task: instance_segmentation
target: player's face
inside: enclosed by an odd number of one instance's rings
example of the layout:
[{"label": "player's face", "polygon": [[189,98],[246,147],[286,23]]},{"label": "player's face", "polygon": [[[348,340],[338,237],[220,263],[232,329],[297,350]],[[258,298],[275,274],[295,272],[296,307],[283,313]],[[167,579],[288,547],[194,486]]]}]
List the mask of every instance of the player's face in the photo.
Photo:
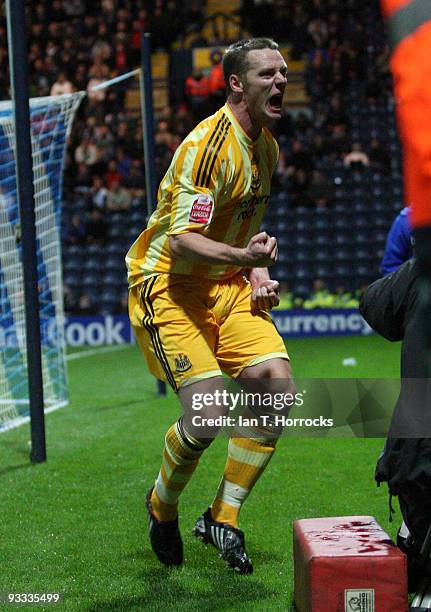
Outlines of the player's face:
[{"label": "player's face", "polygon": [[262,125],[266,125],[281,117],[282,105],[282,101],[287,82],[287,66],[282,56],[278,50],[269,49],[251,50],[247,55],[248,67],[244,80],[244,100],[247,104],[248,110],[253,121]]}]

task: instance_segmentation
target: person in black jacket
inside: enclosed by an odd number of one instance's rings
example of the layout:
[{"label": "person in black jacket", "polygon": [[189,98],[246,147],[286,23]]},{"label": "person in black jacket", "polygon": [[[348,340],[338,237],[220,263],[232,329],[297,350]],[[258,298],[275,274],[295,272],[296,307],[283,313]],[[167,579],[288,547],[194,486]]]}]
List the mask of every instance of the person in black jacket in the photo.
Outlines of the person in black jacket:
[{"label": "person in black jacket", "polygon": [[409,564],[409,590],[414,590],[423,576],[427,573],[426,566],[428,562],[429,550],[427,534],[431,540],[431,439],[425,436],[431,436],[431,386],[427,377],[426,344],[421,330],[418,295],[418,276],[416,260],[412,259],[406,262],[396,271],[370,285],[364,293],[360,305],[360,312],[367,322],[381,335],[391,341],[402,340],[401,357],[401,386],[399,398],[395,407],[385,448],[377,463],[376,482],[387,482],[390,494],[398,496],[404,522],[408,529],[407,538],[399,537],[398,544],[407,553]]}]

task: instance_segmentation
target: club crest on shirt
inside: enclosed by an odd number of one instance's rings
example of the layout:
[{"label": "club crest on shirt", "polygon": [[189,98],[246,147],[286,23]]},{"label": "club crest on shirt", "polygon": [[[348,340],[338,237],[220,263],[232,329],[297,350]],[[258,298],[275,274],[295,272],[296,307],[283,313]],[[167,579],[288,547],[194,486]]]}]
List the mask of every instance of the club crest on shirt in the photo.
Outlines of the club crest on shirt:
[{"label": "club crest on shirt", "polygon": [[175,362],[176,372],[180,373],[185,372],[191,368],[192,364],[186,354],[180,354],[176,357],[175,358]]},{"label": "club crest on shirt", "polygon": [[208,224],[211,220],[213,212],[214,204],[212,197],[208,194],[196,194],[193,198],[193,200],[189,216],[189,222],[194,223],[204,224]]},{"label": "club crest on shirt", "polygon": [[259,176],[257,164],[257,161],[254,155],[253,155],[251,159],[251,169],[252,173],[251,184],[251,190],[254,194],[258,191],[261,186],[261,180]]}]

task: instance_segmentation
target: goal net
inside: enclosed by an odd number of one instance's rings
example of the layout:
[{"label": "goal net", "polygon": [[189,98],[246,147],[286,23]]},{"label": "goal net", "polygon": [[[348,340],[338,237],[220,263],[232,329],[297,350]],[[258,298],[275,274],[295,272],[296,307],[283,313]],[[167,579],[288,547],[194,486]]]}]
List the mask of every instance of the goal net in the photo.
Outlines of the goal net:
[{"label": "goal net", "polygon": [[[67,140],[75,112],[86,92],[78,92],[73,94],[30,99],[30,114],[35,203],[38,285],[40,308],[42,361],[45,412],[50,411],[65,405],[68,400],[67,374],[65,359],[64,324],[60,234],[63,166]],[[29,396],[28,391],[24,291],[21,246],[20,215],[17,194],[14,127],[12,102],[0,102],[0,354],[0,431],[16,426],[29,418]]]}]

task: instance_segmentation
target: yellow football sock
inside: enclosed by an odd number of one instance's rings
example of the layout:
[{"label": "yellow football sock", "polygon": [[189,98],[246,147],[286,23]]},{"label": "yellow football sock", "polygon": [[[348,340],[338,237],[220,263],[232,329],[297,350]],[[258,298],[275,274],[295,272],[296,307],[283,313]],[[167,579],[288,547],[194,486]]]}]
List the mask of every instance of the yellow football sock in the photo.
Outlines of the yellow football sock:
[{"label": "yellow football sock", "polygon": [[216,496],[211,507],[211,513],[213,520],[228,524],[234,527],[238,527],[238,518],[241,507],[250,492],[272,457],[275,449],[275,439],[267,439],[233,437],[229,440],[228,455],[223,477],[219,485]]},{"label": "yellow football sock", "polygon": [[181,493],[190,479],[198,464],[200,456],[208,445],[208,441],[202,442],[191,436],[185,431],[181,419],[171,426],[166,434],[162,465],[154,486],[151,498],[152,509],[158,521],[170,521],[175,519],[177,515],[178,500]]}]

